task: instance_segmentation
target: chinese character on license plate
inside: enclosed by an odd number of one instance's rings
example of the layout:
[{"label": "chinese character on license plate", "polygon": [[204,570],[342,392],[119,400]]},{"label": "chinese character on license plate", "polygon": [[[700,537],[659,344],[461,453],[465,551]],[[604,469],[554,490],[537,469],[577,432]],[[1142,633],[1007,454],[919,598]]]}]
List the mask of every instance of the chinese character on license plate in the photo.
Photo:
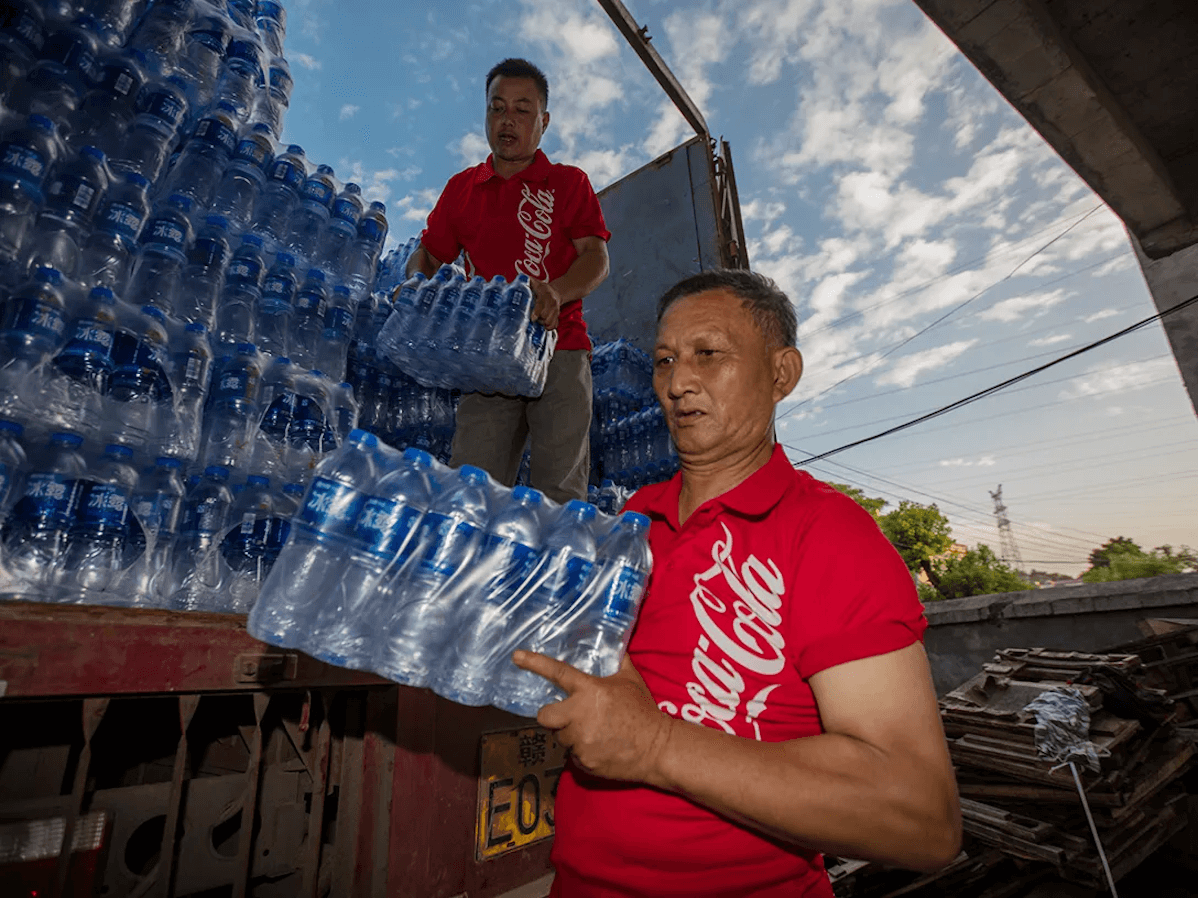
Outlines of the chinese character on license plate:
[{"label": "chinese character on license plate", "polygon": [[553,810],[558,781],[565,765],[565,751],[550,731],[539,727],[484,734],[481,739],[481,768],[479,780],[476,849],[479,860],[491,859],[550,837],[554,831]]}]

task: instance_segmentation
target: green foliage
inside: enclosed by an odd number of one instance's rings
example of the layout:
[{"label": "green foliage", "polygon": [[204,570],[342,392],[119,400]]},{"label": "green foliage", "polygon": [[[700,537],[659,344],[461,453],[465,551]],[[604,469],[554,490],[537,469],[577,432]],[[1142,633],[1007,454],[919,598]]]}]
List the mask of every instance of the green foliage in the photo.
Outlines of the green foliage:
[{"label": "green foliage", "polygon": [[859,488],[844,484],[829,482],[830,485],[856,502],[877,519],[880,511],[887,503],[886,499],[865,496],[864,492]]},{"label": "green foliage", "polygon": [[997,558],[988,546],[982,544],[960,556],[935,561],[937,597],[951,599],[1025,590],[1033,588],[1020,574]]},{"label": "green foliage", "polygon": [[[1108,582],[1180,573],[1193,568],[1195,564],[1195,557],[1192,551],[1183,546],[1175,552],[1172,546],[1167,545],[1145,552],[1132,542],[1120,537],[1124,544],[1112,545],[1117,542],[1113,539],[1091,555],[1092,568],[1081,575],[1085,582]],[[1102,566],[1095,562],[1095,555],[1104,550]]]},{"label": "green foliage", "polygon": [[948,519],[938,509],[935,504],[926,507],[903,499],[898,508],[878,517],[879,526],[894,546],[910,570],[915,571],[922,568],[935,583],[934,573],[928,569],[931,557],[945,552],[953,543]]},{"label": "green foliage", "polygon": [[936,588],[929,584],[916,581],[916,586],[919,598],[922,604],[927,604],[931,602],[943,600],[945,596],[939,592]]},{"label": "green foliage", "polygon": [[1092,569],[1109,567],[1112,554],[1122,554],[1126,553],[1143,554],[1143,550],[1132,540],[1122,536],[1107,540],[1101,547],[1092,551],[1088,557]]}]

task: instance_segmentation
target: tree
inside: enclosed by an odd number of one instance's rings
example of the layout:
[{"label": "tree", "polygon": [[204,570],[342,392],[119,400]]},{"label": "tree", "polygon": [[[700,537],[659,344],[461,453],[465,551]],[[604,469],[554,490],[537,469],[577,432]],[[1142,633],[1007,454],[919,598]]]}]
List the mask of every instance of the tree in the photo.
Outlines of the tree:
[{"label": "tree", "polygon": [[1107,567],[1110,563],[1110,556],[1114,553],[1122,553],[1129,552],[1143,554],[1143,550],[1132,540],[1122,536],[1107,540],[1101,547],[1092,551],[1089,556],[1089,561],[1092,569]]},{"label": "tree", "polygon": [[897,509],[878,517],[879,526],[894,546],[911,571],[923,570],[933,586],[937,586],[937,571],[933,569],[929,559],[946,551],[953,543],[948,519],[939,510],[936,505],[924,506],[904,499]]},{"label": "tree", "polygon": [[886,499],[865,496],[864,492],[859,488],[844,484],[829,482],[828,484],[856,502],[877,519],[880,511],[887,503]]},{"label": "tree", "polygon": [[1084,582],[1108,582],[1186,572],[1194,567],[1195,559],[1193,552],[1183,545],[1175,554],[1172,546],[1167,545],[1145,552],[1128,539],[1122,544],[1111,546],[1113,539],[1102,547],[1107,550],[1102,559],[1105,563],[1100,566],[1093,558],[1101,549],[1091,553],[1092,568],[1082,574]]},{"label": "tree", "polygon": [[980,544],[974,549],[968,550],[963,556],[938,559],[934,564],[938,576],[936,582],[937,598],[955,598],[1025,590],[1033,588],[1020,574],[999,559],[987,545]]}]

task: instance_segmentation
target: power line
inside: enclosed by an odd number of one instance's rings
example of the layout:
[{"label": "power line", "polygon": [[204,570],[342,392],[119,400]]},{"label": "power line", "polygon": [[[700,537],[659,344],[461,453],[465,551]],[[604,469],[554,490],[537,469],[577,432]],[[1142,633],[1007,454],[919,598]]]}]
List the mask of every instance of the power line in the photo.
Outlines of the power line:
[{"label": "power line", "polygon": [[957,409],[991,395],[1055,366],[1129,334],[1170,314],[1180,311],[1198,301],[1198,293],[1188,299],[1164,311],[1148,317],[1128,327],[1049,362],[993,386],[977,392],[905,423],[888,429],[872,436],[860,439],[804,460],[808,462],[820,460],[841,452],[899,432]]}]

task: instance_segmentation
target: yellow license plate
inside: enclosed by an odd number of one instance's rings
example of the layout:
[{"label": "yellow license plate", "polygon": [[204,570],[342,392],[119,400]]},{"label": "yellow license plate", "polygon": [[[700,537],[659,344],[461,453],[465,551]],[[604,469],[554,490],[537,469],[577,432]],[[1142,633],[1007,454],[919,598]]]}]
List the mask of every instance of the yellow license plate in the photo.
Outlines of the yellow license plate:
[{"label": "yellow license plate", "polygon": [[481,769],[479,781],[476,849],[479,860],[491,859],[551,837],[554,831],[553,810],[558,781],[565,764],[565,751],[550,731],[540,727],[484,734],[481,739]]}]

